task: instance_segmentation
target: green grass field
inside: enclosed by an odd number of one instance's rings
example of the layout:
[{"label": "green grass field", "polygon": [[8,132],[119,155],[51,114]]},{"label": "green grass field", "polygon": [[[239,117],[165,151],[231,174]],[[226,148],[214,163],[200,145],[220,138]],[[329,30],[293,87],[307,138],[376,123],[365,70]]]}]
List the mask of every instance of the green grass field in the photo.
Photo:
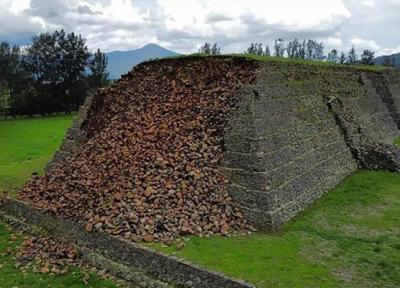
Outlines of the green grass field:
[{"label": "green grass field", "polygon": [[194,262],[235,277],[247,280],[262,288],[273,287],[400,287],[400,175],[386,172],[360,171],[348,179],[337,188],[318,201],[309,209],[278,233],[257,233],[244,237],[235,236],[230,238],[216,237],[205,239],[193,237],[187,238],[185,248],[177,251],[175,247],[152,246],[159,250]]},{"label": "green grass field", "polygon": [[0,193],[6,191],[14,193],[17,187],[21,186],[29,177],[33,172],[42,173],[45,165],[51,158],[55,151],[59,146],[67,128],[71,125],[72,116],[60,116],[56,117],[26,119],[14,120],[6,120],[0,121]]},{"label": "green grass field", "polygon": [[[72,116],[60,116],[56,117],[0,121],[0,194],[7,190],[13,195],[17,187],[21,186],[29,177],[34,172],[43,173],[43,168],[60,144],[67,128],[71,125]],[[16,267],[16,263],[11,254],[6,253],[7,249],[14,249],[22,240],[21,235],[18,235],[18,241],[11,241],[12,232],[8,230],[4,224],[0,222],[0,288],[48,288],[65,288],[70,287],[79,288],[83,287],[104,288],[117,287],[112,281],[100,279],[97,275],[90,273],[86,285],[82,279],[87,279],[86,273],[76,268],[71,269],[69,273],[61,276],[35,273],[29,272],[22,272]]]}]

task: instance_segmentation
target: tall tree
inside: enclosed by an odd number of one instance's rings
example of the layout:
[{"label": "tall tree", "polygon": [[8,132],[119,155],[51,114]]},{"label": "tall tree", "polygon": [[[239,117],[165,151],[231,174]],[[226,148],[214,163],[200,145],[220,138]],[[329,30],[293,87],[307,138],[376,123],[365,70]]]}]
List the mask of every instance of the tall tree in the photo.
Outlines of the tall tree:
[{"label": "tall tree", "polygon": [[106,86],[110,83],[109,74],[107,71],[108,58],[107,58],[106,54],[102,53],[99,48],[94,54],[92,59],[90,62],[89,67],[91,71],[91,74],[89,78],[91,83],[92,87],[96,88],[100,88]]},{"label": "tall tree", "polygon": [[24,61],[27,69],[31,74],[34,80],[37,90],[41,96],[40,99],[42,109],[41,113],[44,114],[56,111],[63,111],[67,113],[78,108],[81,103],[77,103],[76,99],[71,99],[70,92],[74,85],[81,80],[90,55],[84,39],[79,35],[73,33],[67,34],[63,30],[56,31],[52,34],[47,33],[43,33],[37,36],[32,39],[32,44],[27,50],[27,54]]},{"label": "tall tree", "polygon": [[338,51],[336,49],[332,49],[328,54],[327,60],[330,62],[337,63],[338,61]]},{"label": "tall tree", "polygon": [[353,45],[352,48],[349,50],[348,55],[348,59],[347,63],[350,65],[355,64],[357,62],[358,58],[357,52],[356,51]]},{"label": "tall tree", "polygon": [[362,54],[361,57],[361,63],[367,65],[374,65],[373,59],[374,59],[375,52],[371,51],[372,50],[365,49]]},{"label": "tall tree", "polygon": [[1,115],[6,116],[7,112],[7,104],[8,100],[7,95],[7,84],[5,81],[1,80],[0,81],[0,111]]},{"label": "tall tree", "polygon": [[249,47],[243,52],[246,54],[259,55],[263,55],[264,53],[263,47],[262,43],[251,43]]},{"label": "tall tree", "polygon": [[306,59],[312,60],[316,60],[321,61],[325,59],[324,50],[324,46],[323,42],[319,42],[314,40],[308,40],[305,47],[305,51]]},{"label": "tall tree", "polygon": [[257,48],[256,54],[261,56],[262,55],[264,54],[263,46],[262,43],[258,43]]},{"label": "tall tree", "polygon": [[292,58],[296,59],[300,58],[300,54],[301,44],[297,38],[292,41],[289,41],[286,47],[286,50],[288,58]]},{"label": "tall tree", "polygon": [[306,59],[313,60],[314,55],[314,51],[315,47],[314,42],[313,40],[308,40],[306,44],[305,50],[306,52]]},{"label": "tall tree", "polygon": [[200,47],[199,52],[199,53],[204,54],[211,54],[211,44],[207,42],[202,46]]},{"label": "tall tree", "polygon": [[42,33],[32,38],[32,45],[27,48],[27,53],[24,59],[24,64],[25,68],[31,75],[34,81],[35,89],[38,93],[39,97],[38,100],[41,114],[45,115],[52,112],[58,112],[60,108],[56,103],[57,103],[60,96],[56,89],[59,84],[60,72],[59,56],[57,51],[58,47],[56,47],[55,38],[49,33]]},{"label": "tall tree", "polygon": [[221,53],[221,49],[218,45],[217,43],[214,43],[211,49],[211,54],[214,55],[220,55]]},{"label": "tall tree", "polygon": [[341,64],[345,64],[347,60],[346,54],[343,52],[341,52],[339,59],[339,63]]},{"label": "tall tree", "polygon": [[300,44],[299,51],[299,58],[301,59],[305,59],[306,57],[306,39],[305,41],[304,39],[302,44]]},{"label": "tall tree", "polygon": [[11,48],[8,42],[2,42],[0,45],[0,80],[6,81],[9,76],[10,68],[11,68],[10,63]]},{"label": "tall tree", "polygon": [[85,67],[89,64],[90,53],[86,45],[86,40],[81,37],[81,35],[76,35],[74,32],[67,34],[62,30],[53,32],[57,50],[57,56],[59,61],[60,69],[59,81],[60,81],[61,92],[64,96],[63,103],[63,110],[67,113],[71,112],[71,110],[77,110],[81,104],[79,99],[73,99],[70,92],[73,88],[84,76]]},{"label": "tall tree", "polygon": [[215,43],[212,46],[210,43],[206,42],[203,46],[200,47],[199,52],[199,53],[203,54],[214,55],[220,55],[221,53],[221,48],[217,45],[219,44]]},{"label": "tall tree", "polygon": [[315,49],[314,60],[323,61],[325,58],[325,53],[324,49],[325,49],[323,42],[319,42],[315,41]]},{"label": "tall tree", "polygon": [[8,80],[10,77],[10,45],[6,42],[2,42],[0,45],[0,91],[1,111],[4,116],[6,115],[6,108],[8,100],[9,86]]},{"label": "tall tree", "polygon": [[275,40],[274,49],[274,56],[279,57],[284,57],[285,47],[283,39],[279,38],[280,39]]},{"label": "tall tree", "polygon": [[249,47],[245,49],[247,50],[244,51],[244,55],[245,54],[253,55],[256,54],[256,48],[255,43],[251,43]]},{"label": "tall tree", "polygon": [[1,101],[2,101],[3,113],[5,113],[5,106],[11,106],[9,111],[14,116],[24,114],[33,114],[33,106],[27,106],[27,101],[31,100],[26,92],[29,90],[30,80],[29,74],[26,73],[21,64],[22,57],[20,49],[16,46],[12,46],[5,42],[0,44],[0,82],[2,82]]},{"label": "tall tree", "polygon": [[269,47],[270,46],[266,45],[264,55],[267,56],[271,56],[271,52]]}]

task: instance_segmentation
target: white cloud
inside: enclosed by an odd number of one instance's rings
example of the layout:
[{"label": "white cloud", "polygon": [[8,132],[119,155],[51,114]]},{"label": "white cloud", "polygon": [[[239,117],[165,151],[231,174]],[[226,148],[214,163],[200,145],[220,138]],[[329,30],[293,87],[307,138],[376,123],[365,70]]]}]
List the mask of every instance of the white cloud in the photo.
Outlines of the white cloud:
[{"label": "white cloud", "polygon": [[[338,23],[338,19],[342,20],[350,17],[351,13],[341,1],[337,0],[315,1],[317,0],[305,0],[301,1],[289,0],[272,1],[270,0],[237,0],[233,1],[229,0],[187,0],[183,1],[179,0],[158,0],[157,3],[167,16],[167,28],[171,29],[186,30],[201,33],[211,33],[218,29],[228,32],[237,29],[245,31],[246,26],[255,23],[262,25],[264,29],[270,26],[279,26],[282,30],[323,29],[329,29]],[[224,26],[216,26],[213,22],[207,21],[215,15],[219,18],[224,18]]]},{"label": "white cloud", "polygon": [[342,47],[343,43],[343,42],[340,38],[328,37],[325,41],[325,42],[328,46],[335,47]]},{"label": "white cloud", "polygon": [[30,2],[27,0],[16,1],[10,0],[0,0],[0,7],[2,7],[0,10],[0,41],[2,37],[9,39],[17,39],[20,37],[25,37],[31,33],[32,29],[35,31],[39,30],[42,26],[34,19],[29,18],[31,17],[26,17],[25,12],[29,7]]},{"label": "white cloud", "polygon": [[372,0],[364,0],[360,2],[364,5],[364,6],[372,8],[375,7],[375,2]]},{"label": "white cloud", "polygon": [[372,40],[368,40],[357,37],[355,37],[350,40],[350,44],[354,46],[355,46],[355,48],[359,50],[364,49],[368,49],[376,51],[382,48]]},{"label": "white cloud", "polygon": [[[6,0],[5,1],[1,0],[0,3],[2,4],[2,7],[9,7],[9,9],[12,13],[17,14],[27,9],[29,9],[30,4],[30,0],[20,0],[16,1]],[[6,3],[1,3],[1,2],[5,2]],[[5,5],[7,6],[3,6],[3,5]]]},{"label": "white cloud", "polygon": [[399,46],[395,48],[385,48],[378,51],[376,55],[378,56],[385,55],[389,55],[393,54],[400,53],[400,46]]},{"label": "white cloud", "polygon": [[[85,37],[90,48],[95,49],[100,48],[105,51],[133,49],[151,42],[156,42],[173,50],[183,53],[196,51],[198,45],[206,41],[219,43],[224,52],[235,52],[244,50],[250,42],[272,43],[275,38],[294,39],[316,39],[324,42],[327,49],[347,50],[351,44],[360,49],[366,48],[381,51],[385,49],[391,50],[400,45],[397,28],[400,15],[400,9],[395,9],[400,0],[227,0],[0,0],[0,41],[6,39],[28,39],[36,33],[58,29],[80,33]],[[391,36],[383,37],[387,33]]]}]

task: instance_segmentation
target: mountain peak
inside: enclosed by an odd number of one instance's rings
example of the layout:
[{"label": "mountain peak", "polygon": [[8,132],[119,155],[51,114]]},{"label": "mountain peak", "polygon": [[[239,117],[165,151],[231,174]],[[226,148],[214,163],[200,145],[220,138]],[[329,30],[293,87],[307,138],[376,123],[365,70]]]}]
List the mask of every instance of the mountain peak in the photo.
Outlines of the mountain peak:
[{"label": "mountain peak", "polygon": [[155,43],[149,43],[147,44],[140,49],[147,48],[159,48],[166,49],[164,48],[159,45]]},{"label": "mountain peak", "polygon": [[111,78],[116,79],[130,71],[134,66],[142,62],[152,59],[158,58],[162,58],[180,55],[177,53],[169,50],[157,44],[153,43],[150,43],[138,49],[125,51],[115,51],[107,53],[108,59],[108,64],[107,68]]}]

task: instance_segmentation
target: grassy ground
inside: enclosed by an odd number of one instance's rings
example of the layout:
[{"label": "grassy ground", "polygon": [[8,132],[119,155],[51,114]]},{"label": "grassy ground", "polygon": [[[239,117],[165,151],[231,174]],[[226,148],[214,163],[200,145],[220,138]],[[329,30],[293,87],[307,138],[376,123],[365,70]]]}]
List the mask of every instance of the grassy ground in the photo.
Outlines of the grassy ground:
[{"label": "grassy ground", "polygon": [[42,173],[45,165],[59,146],[67,128],[71,125],[72,116],[60,116],[56,117],[14,120],[4,120],[0,121],[0,193],[5,191],[14,192],[16,188],[22,185],[33,172]]},{"label": "grassy ground", "polygon": [[[0,121],[0,192],[9,191],[15,194],[15,189],[24,183],[29,177],[34,172],[42,173],[45,165],[55,151],[59,146],[67,128],[71,125],[72,116],[54,117],[30,119]],[[100,279],[97,275],[83,272],[75,268],[65,275],[59,276],[34,273],[30,271],[23,272],[16,268],[16,263],[12,256],[12,253],[5,253],[13,250],[23,240],[20,234],[15,242],[11,240],[12,232],[9,231],[3,223],[0,223],[0,288],[43,288],[47,287],[56,288],[72,287],[76,288],[87,287],[106,288],[117,287],[112,281]],[[84,278],[87,284],[84,284]]]},{"label": "grassy ground", "polygon": [[380,65],[371,65],[357,64],[351,65],[334,63],[326,61],[319,61],[303,59],[293,59],[281,57],[269,56],[262,55],[244,54],[234,54],[212,55],[196,53],[195,54],[174,56],[146,61],[146,62],[159,61],[167,61],[170,59],[191,58],[212,57],[237,57],[241,58],[250,59],[263,62],[282,63],[294,64],[303,65],[320,66],[327,67],[332,67],[348,69],[354,69],[364,71],[378,72],[387,69],[394,69],[392,68]]},{"label": "grassy ground", "polygon": [[275,234],[257,233],[244,237],[233,237],[229,238],[215,237],[211,239],[187,238],[186,247],[178,251],[173,247],[153,246],[160,250],[170,253],[235,277],[247,280],[261,287],[400,287],[400,175],[383,172],[361,171],[348,179],[336,189],[324,197],[293,222],[285,226],[282,232]]}]

